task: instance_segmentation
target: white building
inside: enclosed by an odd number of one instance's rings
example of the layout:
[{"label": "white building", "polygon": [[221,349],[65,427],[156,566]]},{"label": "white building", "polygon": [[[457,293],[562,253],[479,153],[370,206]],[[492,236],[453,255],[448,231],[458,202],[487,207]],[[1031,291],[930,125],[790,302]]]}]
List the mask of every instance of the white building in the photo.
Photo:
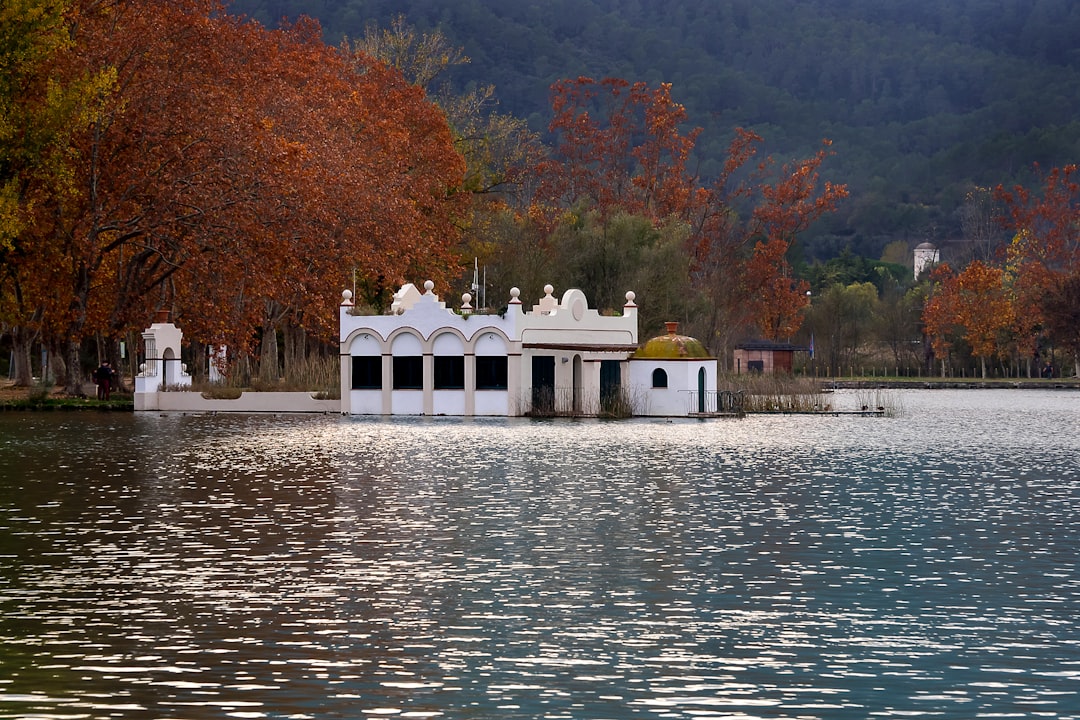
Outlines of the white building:
[{"label": "white building", "polygon": [[[427,281],[423,293],[409,283],[396,292],[389,315],[355,315],[350,291],[345,291],[339,311],[341,354],[341,410],[344,414],[497,416],[634,414],[639,415],[678,416],[716,413],[716,361],[701,350],[679,356],[679,351],[639,352],[635,294],[629,291],[620,316],[601,316],[579,289],[569,289],[557,301],[549,284],[541,301],[526,313],[514,287],[504,315],[472,315],[468,293],[459,312],[448,308],[432,291],[433,283]],[[676,346],[700,348],[700,344],[669,331],[667,338],[678,338]]]},{"label": "white building", "polygon": [[183,334],[179,328],[169,320],[167,312],[161,312],[156,319],[142,334],[145,361],[140,367],[140,371],[135,378],[134,410],[151,410],[158,409],[154,401],[159,393],[165,388],[189,387],[193,380],[181,360],[181,350]]},{"label": "white building", "polygon": [[924,272],[930,269],[940,262],[940,253],[937,247],[931,243],[927,242],[923,242],[916,246],[913,252],[914,278],[917,281]]}]

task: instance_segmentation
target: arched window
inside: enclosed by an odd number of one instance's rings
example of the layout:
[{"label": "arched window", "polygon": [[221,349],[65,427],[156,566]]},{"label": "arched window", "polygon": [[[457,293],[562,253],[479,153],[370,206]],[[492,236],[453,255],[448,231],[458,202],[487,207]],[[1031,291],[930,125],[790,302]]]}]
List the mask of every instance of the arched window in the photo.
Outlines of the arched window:
[{"label": "arched window", "polygon": [[422,342],[418,336],[410,332],[404,332],[395,337],[391,346],[392,354],[391,375],[392,389],[397,390],[422,390],[424,386],[423,369],[423,357]]},{"label": "arched window", "polygon": [[665,370],[658,368],[652,372],[652,384],[653,388],[668,388],[668,378]]},{"label": "arched window", "polygon": [[463,390],[465,386],[465,361],[462,343],[459,337],[453,333],[445,332],[435,336],[432,346],[434,355],[433,360],[433,390]]}]

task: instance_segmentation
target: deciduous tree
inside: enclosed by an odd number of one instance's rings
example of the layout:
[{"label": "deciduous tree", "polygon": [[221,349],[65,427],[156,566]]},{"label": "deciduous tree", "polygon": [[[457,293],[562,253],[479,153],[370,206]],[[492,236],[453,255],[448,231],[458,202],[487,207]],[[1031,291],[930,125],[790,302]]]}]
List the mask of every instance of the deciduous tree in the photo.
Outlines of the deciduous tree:
[{"label": "deciduous tree", "polygon": [[[141,1],[78,0],[69,11],[74,43],[54,58],[50,71],[65,79],[111,73],[116,81],[101,89],[87,125],[73,132],[66,151],[76,157],[69,195],[46,193],[23,237],[36,260],[19,265],[20,278],[34,281],[33,301],[48,332],[68,340],[68,363],[77,369],[81,339],[100,333],[111,338],[145,324],[153,307],[173,308],[193,338],[246,351],[260,327],[269,339],[285,316],[329,336],[338,290],[349,283],[354,270],[392,284],[413,276],[418,268],[440,281],[452,274],[457,222],[466,203],[459,192],[464,169],[443,114],[395,70],[375,62],[360,64],[320,42],[318,27],[310,22],[272,32],[229,16],[215,0]],[[73,373],[69,389],[77,391],[80,377]]]},{"label": "deciduous tree", "polygon": [[751,131],[736,128],[721,175],[707,188],[687,167],[701,129],[684,129],[687,120],[685,108],[673,100],[670,84],[657,87],[610,78],[599,81],[583,77],[556,83],[552,88],[553,119],[549,127],[557,139],[551,155],[537,166],[539,185],[532,214],[546,227],[554,227],[569,209],[593,209],[606,218],[619,211],[651,219],[655,223],[678,221],[687,226],[685,248],[695,289],[709,300],[710,316],[693,328],[706,336],[711,348],[724,356],[733,339],[756,326],[759,334],[775,339],[792,335],[798,329],[806,303],[806,285],[794,279],[786,257],[795,237],[823,214],[831,212],[847,193],[846,187],[822,180],[818,172],[828,153],[828,143],[815,157],[778,166],[770,159],[751,166],[763,139]]},{"label": "deciduous tree", "polygon": [[11,0],[0,6],[0,326],[13,340],[15,379],[21,386],[31,383],[30,348],[39,336],[43,307],[36,301],[37,275],[27,271],[47,258],[30,240],[35,234],[35,214],[54,197],[71,197],[74,190],[74,157],[70,150],[70,136],[85,126],[92,116],[95,96],[108,90],[114,79],[110,71],[66,77],[56,72],[56,57],[71,48],[70,3],[64,0]]},{"label": "deciduous tree", "polygon": [[[1073,277],[1080,273],[1080,170],[1076,164],[1053,168],[1043,176],[1042,187],[1036,191],[1019,185],[1009,190],[999,185],[995,194],[1007,209],[1005,224],[1015,234],[1007,250],[1005,261],[1014,285],[1017,331],[1030,349],[1034,349],[1040,330],[1047,335],[1047,340],[1072,351],[1075,365],[1080,369],[1080,351],[1067,324],[1059,321],[1080,312],[1080,307],[1068,307],[1074,294],[1069,291]],[[1051,312],[1055,321],[1049,321]]]},{"label": "deciduous tree", "polygon": [[672,99],[670,83],[652,89],[644,82],[631,83],[614,77],[597,81],[587,77],[557,81],[551,88],[553,117],[548,127],[556,139],[551,155],[537,165],[538,186],[535,212],[551,224],[565,208],[581,204],[606,216],[619,212],[659,219],[673,216],[688,220],[705,196],[686,167],[700,129],[681,130],[686,121],[686,109]]},{"label": "deciduous tree", "polygon": [[827,374],[839,375],[850,372],[857,358],[860,347],[866,340],[871,330],[875,312],[879,306],[878,290],[871,282],[844,284],[835,284],[826,289],[814,302],[812,310],[812,326],[815,332],[815,364],[824,365]]},{"label": "deciduous tree", "polygon": [[952,274],[947,265],[943,265],[931,275],[935,288],[924,310],[924,320],[936,353],[941,355],[947,352],[951,344],[950,336],[959,334],[969,345],[973,354],[979,358],[982,377],[987,377],[987,360],[1003,354],[1009,344],[1015,323],[1015,307],[1006,281],[1007,277],[1003,269],[975,260],[959,273]]},{"label": "deciduous tree", "polygon": [[1080,377],[1080,272],[1075,271],[1070,274],[1062,274],[1055,277],[1045,297],[1042,310],[1046,329],[1060,347],[1067,349],[1072,355],[1074,364],[1073,371],[1074,376]]},{"label": "deciduous tree", "polygon": [[[707,288],[714,306],[714,317],[710,332],[715,347],[725,354],[734,334],[755,326],[763,337],[775,340],[795,334],[802,322],[808,284],[794,279],[786,256],[797,236],[821,216],[832,211],[847,194],[847,187],[820,179],[820,168],[828,155],[829,141],[813,158],[784,164],[777,171],[771,158],[759,163],[748,175],[745,170],[758,151],[761,137],[741,129],[732,141],[724,174],[711,186],[706,211],[694,240],[693,253],[701,285]],[[735,209],[750,206],[749,218],[743,221]]]},{"label": "deciduous tree", "polygon": [[468,213],[459,220],[464,256],[481,258],[486,264],[498,264],[491,236],[497,226],[506,229],[506,208],[523,209],[529,170],[539,157],[541,146],[536,133],[530,131],[526,120],[499,112],[494,85],[476,85],[464,90],[454,89],[445,77],[447,71],[471,61],[462,48],[454,46],[439,29],[421,32],[407,24],[403,16],[397,16],[386,29],[369,24],[360,40],[343,42],[342,50],[361,67],[366,67],[373,58],[399,70],[408,82],[422,89],[444,112],[454,135],[454,145],[465,161],[465,176],[460,188],[470,196],[471,204]]}]

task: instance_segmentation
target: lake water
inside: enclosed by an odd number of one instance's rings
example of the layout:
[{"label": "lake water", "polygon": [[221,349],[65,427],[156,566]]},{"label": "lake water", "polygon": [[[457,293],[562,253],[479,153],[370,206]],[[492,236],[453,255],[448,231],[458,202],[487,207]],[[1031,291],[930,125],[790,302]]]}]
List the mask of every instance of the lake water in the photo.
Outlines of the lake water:
[{"label": "lake water", "polygon": [[[740,420],[619,422],[509,419],[364,419],[335,417],[53,413],[0,413],[0,718],[727,718],[1080,718],[1080,393],[1065,391],[893,391],[885,400],[896,416],[753,416]],[[867,402],[856,394],[837,393],[837,408]]]}]

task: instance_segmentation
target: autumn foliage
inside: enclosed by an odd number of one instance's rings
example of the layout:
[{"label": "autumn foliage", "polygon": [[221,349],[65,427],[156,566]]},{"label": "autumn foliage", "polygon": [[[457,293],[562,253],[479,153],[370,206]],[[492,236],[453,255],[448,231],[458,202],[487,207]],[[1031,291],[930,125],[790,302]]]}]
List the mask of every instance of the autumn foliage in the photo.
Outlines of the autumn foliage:
[{"label": "autumn foliage", "polygon": [[247,352],[258,338],[287,321],[329,338],[336,295],[358,275],[374,287],[392,287],[419,272],[443,281],[455,265],[456,220],[467,200],[455,193],[465,170],[442,112],[396,71],[377,61],[359,61],[323,44],[312,21],[274,32],[230,16],[214,0],[128,1],[71,0],[63,14],[68,40],[52,52],[40,70],[51,82],[65,86],[91,76],[109,79],[71,115],[80,121],[56,152],[69,160],[59,171],[70,179],[62,193],[35,173],[22,173],[19,240],[4,259],[4,322],[35,323],[48,337],[64,339],[69,365],[78,367],[80,341],[95,336],[114,338],[146,326],[156,308],[172,310],[190,338]]},{"label": "autumn foliage", "polygon": [[690,170],[699,128],[686,129],[686,110],[673,99],[669,83],[655,87],[614,78],[598,80],[585,77],[557,82],[552,88],[553,119],[548,129],[557,137],[551,155],[537,166],[538,186],[532,215],[543,226],[552,227],[560,220],[590,209],[607,218],[617,211],[644,217],[658,224],[675,220],[689,227],[685,244],[694,287],[705,299],[707,319],[703,328],[713,348],[722,351],[737,335],[754,334],[778,340],[794,335],[802,321],[807,285],[794,279],[787,258],[793,240],[815,220],[834,209],[847,192],[844,186],[822,181],[818,172],[828,153],[824,147],[815,157],[778,166],[770,157],[753,164],[763,139],[751,131],[736,128],[721,176],[706,183]]},{"label": "autumn foliage", "polygon": [[654,89],[643,82],[632,83],[612,77],[597,81],[586,77],[556,82],[551,89],[553,118],[548,126],[557,141],[549,157],[539,163],[535,171],[539,179],[535,212],[549,224],[565,209],[583,202],[607,215],[616,210],[657,219],[670,216],[687,217],[703,199],[701,191],[695,188],[695,180],[686,167],[700,128],[682,134],[680,127],[686,123],[686,109],[672,99],[670,83]]},{"label": "autumn foliage", "polygon": [[1012,234],[1012,240],[989,262],[975,261],[956,273],[947,266],[939,267],[932,278],[933,291],[922,315],[936,354],[945,359],[953,344],[962,338],[982,361],[985,376],[987,359],[1013,357],[1034,361],[1048,341],[1070,350],[1080,366],[1080,338],[1075,328],[1080,313],[1075,287],[1080,287],[1080,189],[1077,165],[1051,169],[1044,177],[1041,193],[1019,186],[1009,189],[999,186],[994,194],[1007,210],[1002,222]]}]

